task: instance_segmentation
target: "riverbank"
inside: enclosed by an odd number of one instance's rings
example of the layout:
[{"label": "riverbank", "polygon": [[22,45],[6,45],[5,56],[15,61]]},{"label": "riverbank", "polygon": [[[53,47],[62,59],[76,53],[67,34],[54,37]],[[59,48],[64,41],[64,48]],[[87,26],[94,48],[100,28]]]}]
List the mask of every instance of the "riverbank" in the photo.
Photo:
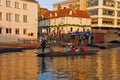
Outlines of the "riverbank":
[{"label": "riverbank", "polygon": [[[10,52],[23,51],[21,50],[32,49],[36,49],[40,48],[39,44],[35,43],[30,43],[32,44],[28,43],[26,44],[20,43],[0,43],[0,53]],[[93,48],[96,48],[94,47],[101,49],[116,48],[114,47],[120,46],[120,44],[116,43],[99,43],[101,44],[97,44],[87,45]],[[53,46],[57,45],[63,47],[67,46],[65,45],[67,44],[62,42],[59,42],[55,43],[47,44],[47,48],[51,47],[51,44]],[[75,46],[79,46],[79,47],[83,45],[77,45]],[[56,50],[55,47],[54,50]],[[56,48],[57,48],[57,47],[56,46]]]},{"label": "riverbank", "polygon": [[21,51],[27,49],[34,49],[38,48],[38,44],[29,44],[15,43],[1,43],[0,46],[0,53],[11,52]]}]

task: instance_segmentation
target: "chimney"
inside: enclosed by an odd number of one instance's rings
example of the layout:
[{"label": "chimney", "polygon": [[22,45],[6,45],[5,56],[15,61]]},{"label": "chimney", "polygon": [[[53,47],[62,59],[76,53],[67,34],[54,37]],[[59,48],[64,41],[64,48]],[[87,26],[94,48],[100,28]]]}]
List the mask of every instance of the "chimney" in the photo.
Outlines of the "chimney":
[{"label": "chimney", "polygon": [[87,5],[87,0],[80,0],[80,10],[86,10],[87,8],[86,9]]}]

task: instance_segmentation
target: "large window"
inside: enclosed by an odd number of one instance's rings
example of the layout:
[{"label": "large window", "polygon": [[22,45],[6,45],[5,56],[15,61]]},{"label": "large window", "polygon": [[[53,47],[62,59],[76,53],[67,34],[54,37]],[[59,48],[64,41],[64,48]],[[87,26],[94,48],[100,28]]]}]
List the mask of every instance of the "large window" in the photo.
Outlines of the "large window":
[{"label": "large window", "polygon": [[104,9],[103,10],[103,15],[114,16],[115,15],[115,11],[114,10]]},{"label": "large window", "polygon": [[19,14],[15,14],[15,21],[18,22],[19,22]]},{"label": "large window", "polygon": [[98,9],[93,9],[95,10],[88,10],[89,14],[92,15],[98,15]]},{"label": "large window", "polygon": [[114,19],[103,18],[102,23],[108,25],[114,25]]},{"label": "large window", "polygon": [[2,32],[2,28],[0,28],[0,35]]},{"label": "large window", "polygon": [[27,15],[23,15],[23,22],[27,22]]},{"label": "large window", "polygon": [[10,0],[6,0],[6,7],[11,7],[11,1]]},{"label": "large window", "polygon": [[23,9],[26,10],[27,10],[27,4],[23,4]]},{"label": "large window", "polygon": [[120,17],[120,11],[117,11],[117,17]]},{"label": "large window", "polygon": [[15,2],[15,8],[19,8],[19,2]]},{"label": "large window", "polygon": [[19,29],[17,27],[15,30],[15,34],[19,34]]},{"label": "large window", "polygon": [[120,19],[117,20],[117,25],[120,25]]},{"label": "large window", "polygon": [[6,28],[6,33],[11,33],[12,32],[11,28]]},{"label": "large window", "polygon": [[98,0],[87,0],[87,7],[98,6]]},{"label": "large window", "polygon": [[115,7],[115,1],[113,0],[103,0],[103,4],[104,6]]},{"label": "large window", "polygon": [[0,0],[0,5],[2,5],[2,0]]},{"label": "large window", "polygon": [[7,21],[11,21],[11,13],[6,13],[6,19]]},{"label": "large window", "polygon": [[0,20],[2,20],[2,12],[0,12]]},{"label": "large window", "polygon": [[119,1],[117,7],[120,8],[120,3]]},{"label": "large window", "polygon": [[27,29],[23,29],[23,34],[27,34]]},{"label": "large window", "polygon": [[92,18],[91,20],[91,24],[98,24],[98,19],[96,18]]}]

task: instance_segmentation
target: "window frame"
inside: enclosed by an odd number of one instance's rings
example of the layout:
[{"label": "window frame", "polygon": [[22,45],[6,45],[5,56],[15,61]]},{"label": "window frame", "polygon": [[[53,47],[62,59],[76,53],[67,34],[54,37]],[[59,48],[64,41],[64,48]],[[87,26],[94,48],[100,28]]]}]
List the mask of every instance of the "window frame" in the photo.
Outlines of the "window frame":
[{"label": "window frame", "polygon": [[23,15],[23,22],[28,22],[28,16],[27,15]]},{"label": "window frame", "polygon": [[25,3],[23,3],[23,10],[27,10],[28,9],[28,5]]},{"label": "window frame", "polygon": [[20,15],[19,14],[15,14],[15,21],[18,22],[20,21]]},{"label": "window frame", "polygon": [[11,7],[11,1],[10,0],[6,0],[6,7]]},{"label": "window frame", "polygon": [[19,2],[15,2],[15,8],[19,9],[20,7],[20,6]]},{"label": "window frame", "polygon": [[10,28],[6,28],[6,34],[11,34],[12,33],[12,29]]},{"label": "window frame", "polygon": [[6,13],[6,21],[11,21],[11,15],[13,14],[9,13]]}]

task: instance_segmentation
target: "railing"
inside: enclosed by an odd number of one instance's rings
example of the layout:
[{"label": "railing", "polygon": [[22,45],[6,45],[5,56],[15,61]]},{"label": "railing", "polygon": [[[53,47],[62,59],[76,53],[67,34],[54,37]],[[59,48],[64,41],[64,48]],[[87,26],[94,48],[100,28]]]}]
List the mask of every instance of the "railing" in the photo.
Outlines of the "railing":
[{"label": "railing", "polygon": [[21,43],[30,44],[34,43],[38,43],[38,40],[36,39],[32,39],[22,38],[18,38],[18,42]]}]

